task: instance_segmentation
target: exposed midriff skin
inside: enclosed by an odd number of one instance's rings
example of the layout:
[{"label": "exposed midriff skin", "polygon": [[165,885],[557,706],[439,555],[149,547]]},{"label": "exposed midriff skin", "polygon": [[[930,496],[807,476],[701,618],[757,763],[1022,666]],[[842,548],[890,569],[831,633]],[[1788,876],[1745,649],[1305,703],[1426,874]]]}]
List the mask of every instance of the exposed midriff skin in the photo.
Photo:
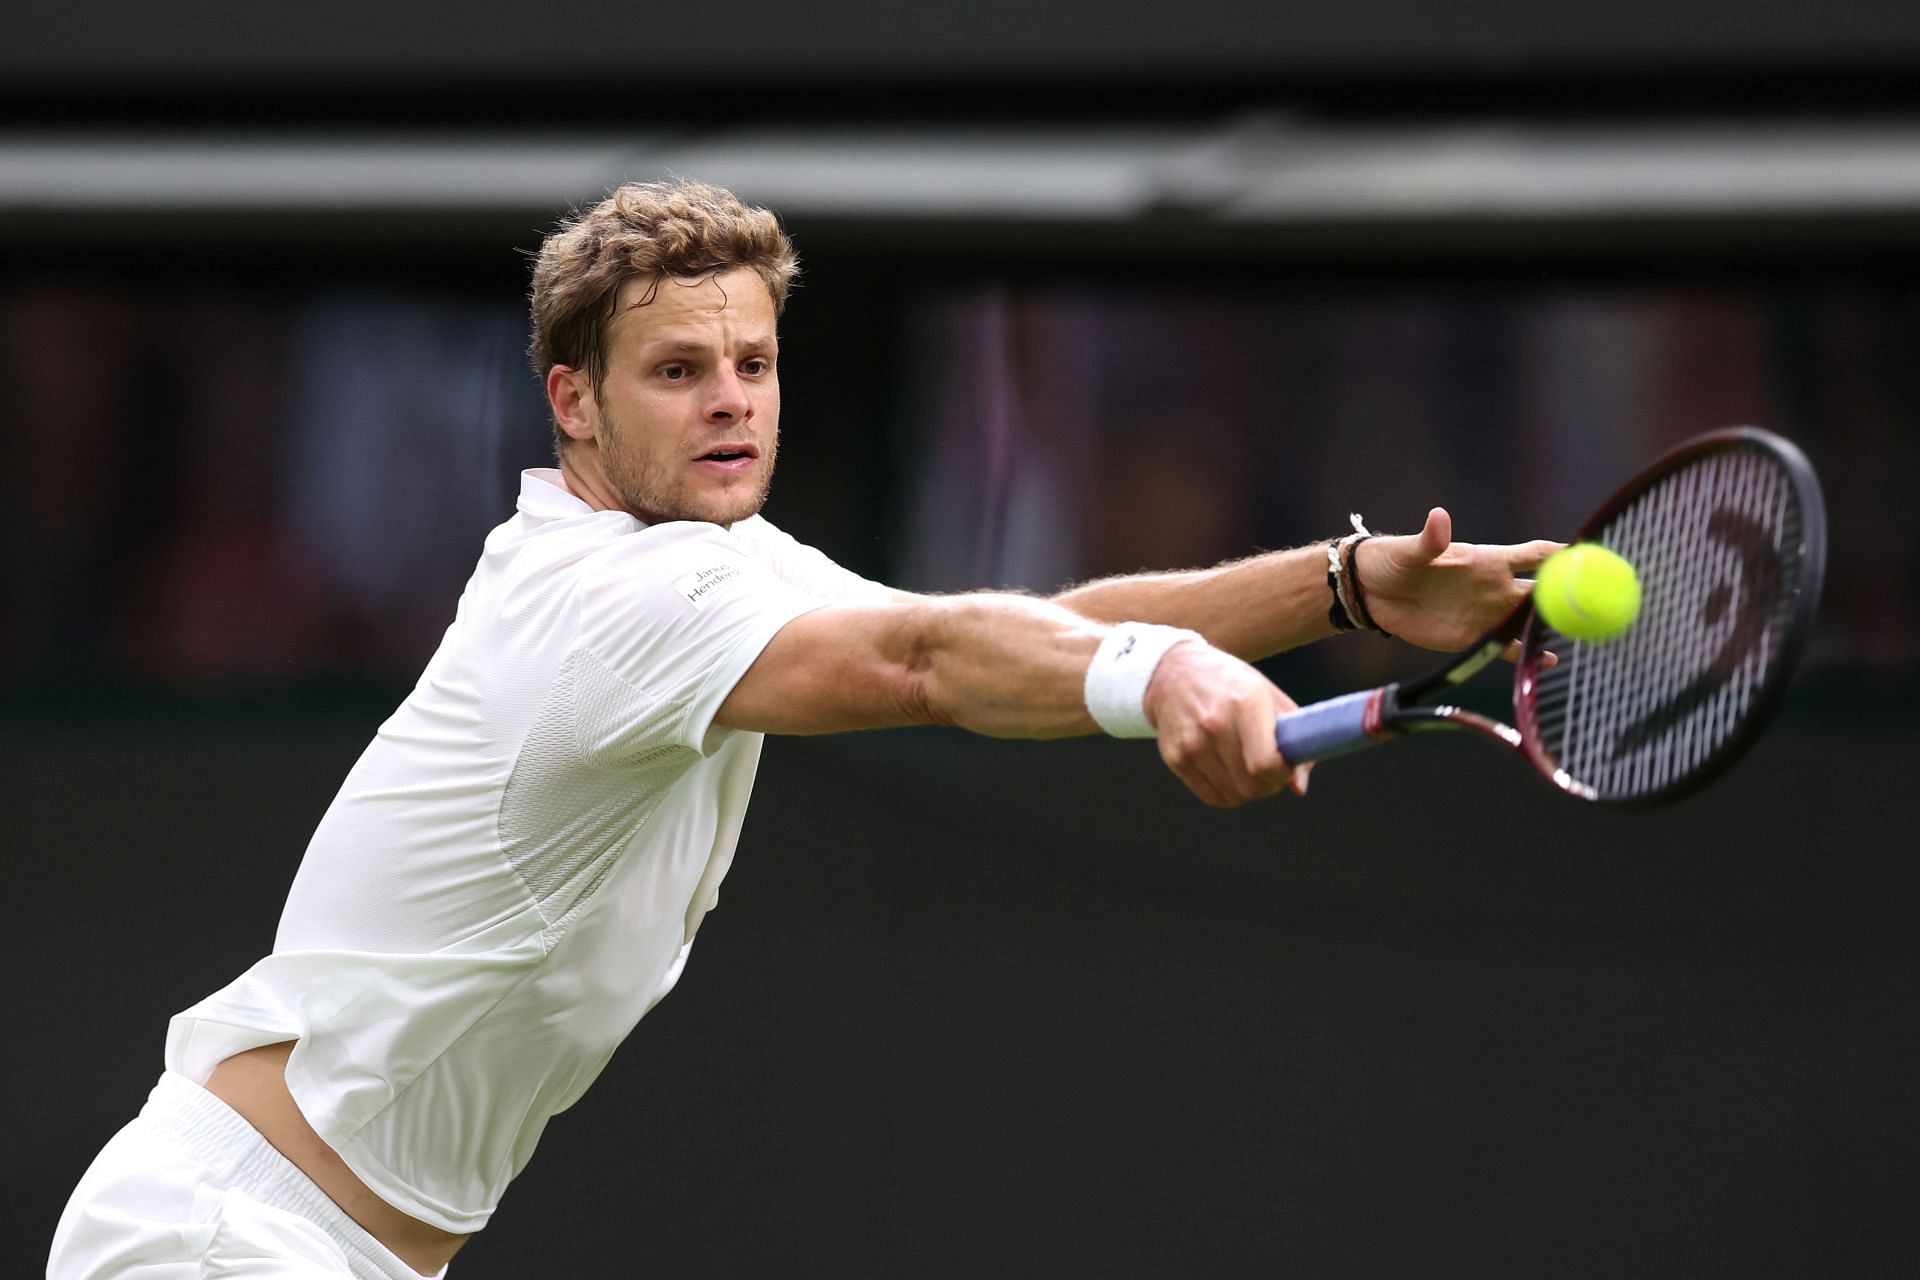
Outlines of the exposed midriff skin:
[{"label": "exposed midriff skin", "polygon": [[285,1070],[294,1042],[289,1041],[248,1050],[219,1063],[203,1086],[249,1122],[277,1151],[296,1166],[354,1221],[414,1270],[430,1277],[443,1269],[469,1236],[447,1232],[399,1211],[376,1195],[315,1132],[297,1106],[285,1081]]}]

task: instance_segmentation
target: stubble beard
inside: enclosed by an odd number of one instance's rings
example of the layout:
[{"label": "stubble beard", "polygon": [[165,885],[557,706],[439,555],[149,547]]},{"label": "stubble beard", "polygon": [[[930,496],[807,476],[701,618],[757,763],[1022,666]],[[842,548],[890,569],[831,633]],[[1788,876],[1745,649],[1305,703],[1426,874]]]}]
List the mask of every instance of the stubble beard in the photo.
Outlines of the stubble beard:
[{"label": "stubble beard", "polygon": [[[693,475],[682,469],[677,475],[667,469],[691,464],[673,462],[665,464],[646,456],[630,457],[627,449],[601,447],[599,451],[603,474],[624,507],[648,524],[682,521],[703,522],[727,526],[757,514],[767,501],[774,472],[778,444],[777,435],[765,444],[756,465],[758,483],[749,488],[736,485],[718,492],[696,493]],[[626,438],[622,428],[611,420],[603,406],[601,418],[611,440]]]}]

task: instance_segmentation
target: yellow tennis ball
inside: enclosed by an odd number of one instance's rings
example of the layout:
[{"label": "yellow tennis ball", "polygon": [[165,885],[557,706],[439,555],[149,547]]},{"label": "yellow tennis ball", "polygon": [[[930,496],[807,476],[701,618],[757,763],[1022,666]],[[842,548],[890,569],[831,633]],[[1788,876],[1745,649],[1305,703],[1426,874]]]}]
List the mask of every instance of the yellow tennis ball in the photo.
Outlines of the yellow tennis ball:
[{"label": "yellow tennis ball", "polygon": [[1553,628],[1572,639],[1602,642],[1619,636],[1635,622],[1641,605],[1641,588],[1636,570],[1628,560],[1595,543],[1578,543],[1553,555],[1539,568],[1533,592],[1536,611]]}]

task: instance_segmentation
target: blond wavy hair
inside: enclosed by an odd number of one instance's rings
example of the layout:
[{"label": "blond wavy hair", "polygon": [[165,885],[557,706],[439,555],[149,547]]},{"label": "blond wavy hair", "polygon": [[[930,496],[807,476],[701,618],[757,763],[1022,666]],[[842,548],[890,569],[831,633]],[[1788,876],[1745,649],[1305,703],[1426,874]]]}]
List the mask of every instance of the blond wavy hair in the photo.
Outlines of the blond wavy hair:
[{"label": "blond wavy hair", "polygon": [[536,376],[544,381],[554,365],[584,370],[597,394],[604,374],[606,333],[622,283],[634,277],[696,277],[733,268],[751,268],[767,286],[777,315],[781,313],[799,268],[794,247],[772,212],[749,207],[724,188],[683,180],[624,184],[595,205],[571,215],[543,241],[533,269],[530,296],[532,330],[529,354]]}]

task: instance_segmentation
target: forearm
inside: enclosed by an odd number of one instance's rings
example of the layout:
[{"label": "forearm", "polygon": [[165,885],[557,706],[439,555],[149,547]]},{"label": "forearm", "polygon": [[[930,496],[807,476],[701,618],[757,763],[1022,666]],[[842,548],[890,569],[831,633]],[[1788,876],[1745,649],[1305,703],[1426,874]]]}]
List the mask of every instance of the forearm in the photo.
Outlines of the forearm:
[{"label": "forearm", "polygon": [[1214,646],[1247,660],[1255,660],[1331,635],[1325,548],[1321,544],[1266,554],[1208,569],[1118,577],[1085,584],[1053,597],[1055,603],[1087,619],[1107,624],[1131,619],[1197,630]]},{"label": "forearm", "polygon": [[1205,803],[1230,807],[1291,787],[1304,794],[1305,778],[1280,757],[1274,721],[1296,705],[1256,670],[1214,646],[1195,640],[1189,630],[1143,625],[1131,619],[1111,628],[1092,624],[1057,606],[1018,597],[972,596],[951,599],[928,655],[929,689],[945,701],[950,723],[995,736],[1053,737],[1093,731],[1095,724],[1120,737],[1155,738],[1163,761]]}]

